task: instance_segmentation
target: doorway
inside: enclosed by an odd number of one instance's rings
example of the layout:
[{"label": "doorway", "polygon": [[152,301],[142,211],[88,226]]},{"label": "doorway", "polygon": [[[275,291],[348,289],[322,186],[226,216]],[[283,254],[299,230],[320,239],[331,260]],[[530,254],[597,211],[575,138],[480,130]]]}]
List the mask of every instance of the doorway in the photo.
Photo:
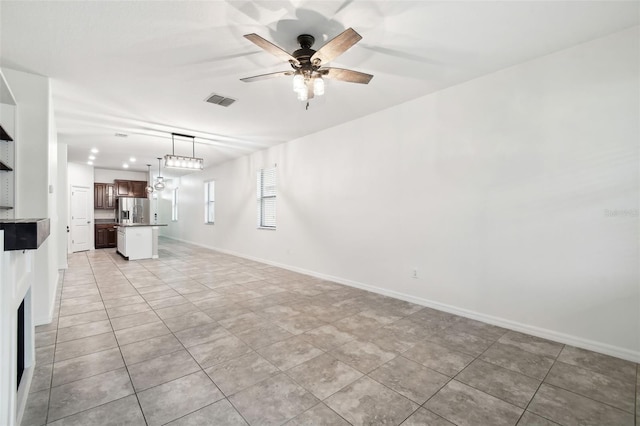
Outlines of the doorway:
[{"label": "doorway", "polygon": [[91,246],[90,236],[92,231],[91,222],[90,200],[90,193],[88,187],[71,186],[71,251],[76,252],[90,250]]}]

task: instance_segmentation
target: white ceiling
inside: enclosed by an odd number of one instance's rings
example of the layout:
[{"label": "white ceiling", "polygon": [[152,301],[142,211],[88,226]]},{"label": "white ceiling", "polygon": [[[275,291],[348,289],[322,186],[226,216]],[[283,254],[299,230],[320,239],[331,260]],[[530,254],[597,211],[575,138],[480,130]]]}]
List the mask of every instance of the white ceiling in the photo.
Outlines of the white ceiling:
[{"label": "white ceiling", "polygon": [[[95,167],[118,169],[131,155],[138,159],[129,170],[146,170],[146,162],[158,168],[156,158],[171,152],[171,131],[196,136],[196,156],[202,156],[208,166],[333,126],[458,83],[638,24],[639,2],[595,1],[472,1],[468,2],[394,1],[176,1],[70,1],[0,1],[0,66],[51,77],[58,140],[69,145],[69,162],[86,162],[90,147],[100,149]],[[295,97],[288,77],[244,84],[239,78],[289,69],[288,65],[244,39],[241,35],[255,32],[290,52],[296,49],[296,36],[304,32],[316,36],[316,49],[348,27],[353,27],[364,39],[330,65],[375,74],[369,86],[329,80],[325,96],[312,100],[308,111]],[[237,99],[228,109],[203,102],[212,92]],[[191,154],[192,144],[182,141],[176,143],[176,154]],[[129,135],[125,138],[115,136],[116,132]]]}]

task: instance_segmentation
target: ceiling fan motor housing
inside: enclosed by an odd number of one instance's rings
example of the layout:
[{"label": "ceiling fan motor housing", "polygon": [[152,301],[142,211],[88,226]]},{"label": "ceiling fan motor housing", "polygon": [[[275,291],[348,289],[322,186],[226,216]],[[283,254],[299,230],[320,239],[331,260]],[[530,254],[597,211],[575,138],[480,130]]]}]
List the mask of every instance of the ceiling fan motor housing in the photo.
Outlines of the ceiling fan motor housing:
[{"label": "ceiling fan motor housing", "polygon": [[307,34],[302,34],[297,37],[297,40],[300,45],[303,49],[310,49],[313,45],[315,41],[315,40],[314,36]]},{"label": "ceiling fan motor housing", "polygon": [[315,38],[311,35],[307,34],[302,34],[297,37],[297,40],[301,47],[301,48],[293,52],[292,56],[296,58],[300,63],[299,67],[292,64],[293,69],[299,70],[310,73],[316,68],[311,62],[311,57],[317,52],[311,48],[315,42]]}]

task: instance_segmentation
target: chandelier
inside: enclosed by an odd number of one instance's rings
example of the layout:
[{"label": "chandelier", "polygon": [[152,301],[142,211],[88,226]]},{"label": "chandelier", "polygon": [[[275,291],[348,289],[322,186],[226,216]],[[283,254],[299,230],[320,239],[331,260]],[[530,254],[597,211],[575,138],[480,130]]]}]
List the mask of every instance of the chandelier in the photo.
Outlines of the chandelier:
[{"label": "chandelier", "polygon": [[[165,155],[165,167],[169,168],[173,168],[195,170],[203,170],[204,167],[202,158],[195,158],[195,137],[187,135],[175,133],[172,133],[172,154]],[[193,156],[181,156],[175,155],[175,137],[192,138]]]}]

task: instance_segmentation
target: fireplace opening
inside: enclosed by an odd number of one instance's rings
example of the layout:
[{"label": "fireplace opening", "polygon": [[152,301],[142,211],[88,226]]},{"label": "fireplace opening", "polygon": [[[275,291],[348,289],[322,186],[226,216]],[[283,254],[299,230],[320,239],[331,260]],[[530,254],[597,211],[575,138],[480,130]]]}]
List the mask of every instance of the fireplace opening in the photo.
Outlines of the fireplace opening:
[{"label": "fireplace opening", "polygon": [[17,390],[19,387],[24,370],[25,353],[24,340],[24,299],[18,308],[17,317]]}]

